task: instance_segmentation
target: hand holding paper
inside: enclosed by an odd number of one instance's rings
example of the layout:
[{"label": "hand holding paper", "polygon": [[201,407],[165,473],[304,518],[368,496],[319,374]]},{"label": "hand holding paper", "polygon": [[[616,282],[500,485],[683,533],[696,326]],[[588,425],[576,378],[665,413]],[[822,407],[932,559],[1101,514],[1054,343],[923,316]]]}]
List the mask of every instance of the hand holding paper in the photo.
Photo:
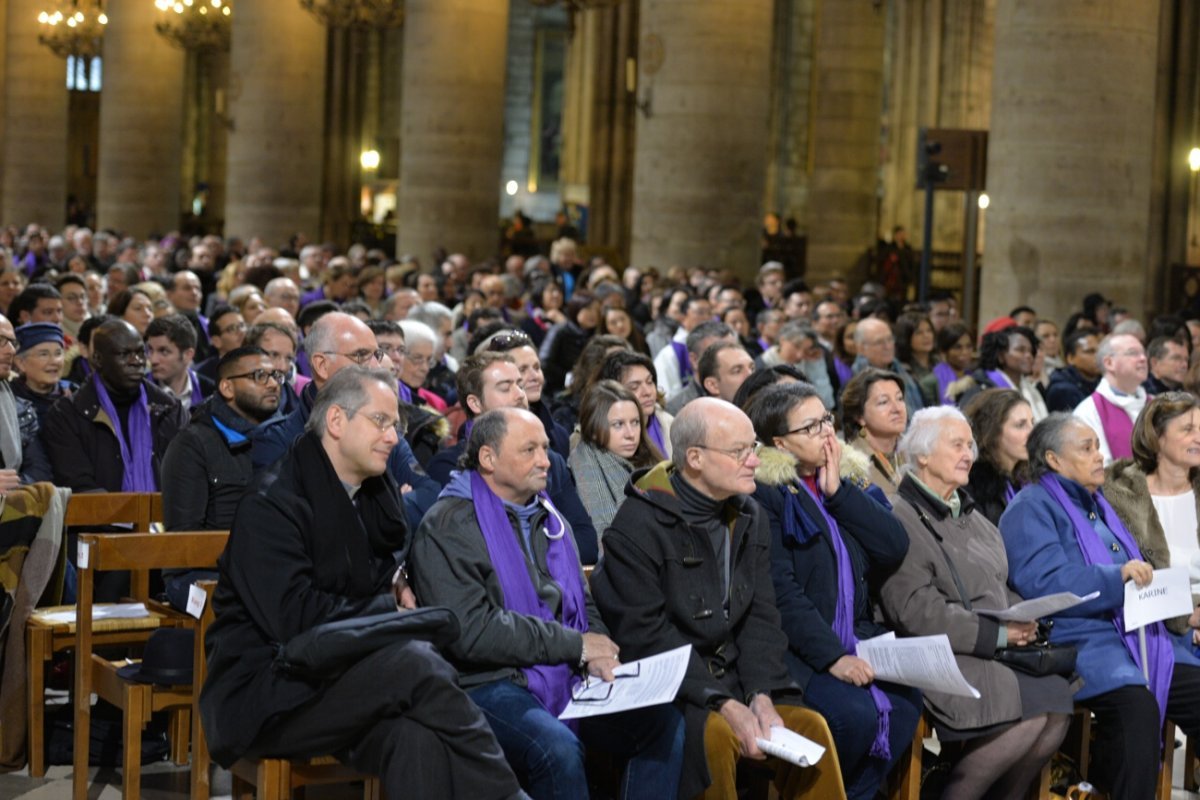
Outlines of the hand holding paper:
[{"label": "hand holding paper", "polygon": [[1003,610],[975,609],[976,614],[990,617],[999,621],[1032,622],[1094,599],[1100,595],[1097,591],[1081,597],[1069,591],[1023,601]]},{"label": "hand holding paper", "polygon": [[1162,620],[1178,616],[1191,614],[1193,610],[1189,576],[1186,568],[1179,567],[1153,571],[1153,580],[1141,587],[1133,580],[1125,584],[1124,620],[1126,631],[1131,631]]},{"label": "hand holding paper", "polygon": [[760,750],[767,754],[787,761],[802,767],[809,767],[817,763],[825,753],[824,747],[784,727],[778,726],[770,728],[771,736],[769,740],[759,737],[756,742]]}]

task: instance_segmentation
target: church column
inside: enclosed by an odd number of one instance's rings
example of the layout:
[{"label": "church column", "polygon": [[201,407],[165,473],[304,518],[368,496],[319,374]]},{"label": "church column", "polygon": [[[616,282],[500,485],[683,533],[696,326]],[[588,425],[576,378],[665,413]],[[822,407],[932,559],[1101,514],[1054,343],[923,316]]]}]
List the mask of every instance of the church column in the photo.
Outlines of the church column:
[{"label": "church column", "polygon": [[103,85],[100,105],[97,192],[97,227],[117,230],[141,238],[153,232],[162,233],[179,227],[182,158],[185,54],[156,33],[153,27],[159,13],[152,2],[141,0],[110,0],[106,7],[109,17],[103,55]]},{"label": "church column", "polygon": [[44,4],[35,0],[8,0],[0,9],[0,15],[7,15],[0,27],[3,33],[0,57],[3,61],[0,108],[0,221],[20,225],[36,221],[52,229],[59,229],[65,221],[67,173],[67,140],[68,96],[64,61],[38,42],[38,15]]},{"label": "church column", "polygon": [[674,264],[731,269],[745,280],[756,275],[760,248],[759,238],[767,157],[773,6],[772,0],[643,0],[640,11],[638,98],[643,107],[637,120],[634,168],[631,263],[665,269]]},{"label": "church column", "polygon": [[295,232],[304,232],[310,239],[320,235],[326,65],[326,29],[294,0],[238,0],[233,15],[230,61],[229,116],[225,218],[225,234],[247,238],[258,236],[269,246],[281,246]]},{"label": "church column", "polygon": [[478,260],[495,255],[499,242],[499,209],[508,13],[508,0],[408,0],[404,25],[400,145],[401,165],[398,197],[397,253],[413,253],[428,267],[435,250],[442,247]]},{"label": "church column", "polygon": [[875,242],[877,226],[877,196],[885,23],[882,9],[871,3],[840,0],[819,0],[816,27],[814,95],[812,114],[812,172],[809,182],[807,275],[810,281],[847,275],[863,253]]},{"label": "church column", "polygon": [[1160,1],[1156,0],[1115,0],[1100,6],[1080,0],[1063,0],[1053,3],[999,3],[996,10],[995,55],[988,171],[989,209],[981,285],[981,320],[995,317],[1022,303],[1033,304],[1041,316],[1064,321],[1088,292],[1099,292],[1140,313],[1148,298],[1146,264],[1150,229],[1151,192]]}]

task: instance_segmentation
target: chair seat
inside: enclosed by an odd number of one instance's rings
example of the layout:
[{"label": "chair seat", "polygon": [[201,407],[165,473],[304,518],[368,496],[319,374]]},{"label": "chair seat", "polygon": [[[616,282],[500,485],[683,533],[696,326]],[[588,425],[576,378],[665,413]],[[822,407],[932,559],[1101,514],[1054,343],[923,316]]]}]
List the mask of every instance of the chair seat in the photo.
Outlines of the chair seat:
[{"label": "chair seat", "polygon": [[[154,629],[162,626],[168,615],[146,605],[148,615],[141,617],[104,617],[105,610],[119,604],[95,604],[92,619],[92,629],[97,633]],[[39,607],[30,616],[28,623],[50,629],[55,633],[76,633],[76,623],[73,616],[75,610],[75,605]],[[72,615],[69,619],[64,617],[68,612]]]}]

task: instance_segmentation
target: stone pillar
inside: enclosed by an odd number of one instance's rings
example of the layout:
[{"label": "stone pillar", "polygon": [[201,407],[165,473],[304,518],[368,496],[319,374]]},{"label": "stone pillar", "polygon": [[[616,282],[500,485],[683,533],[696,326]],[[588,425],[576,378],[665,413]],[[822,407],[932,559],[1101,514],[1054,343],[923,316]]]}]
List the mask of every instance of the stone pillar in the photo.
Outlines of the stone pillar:
[{"label": "stone pillar", "polygon": [[884,12],[870,3],[839,0],[818,0],[815,57],[815,95],[812,112],[812,173],[809,181],[807,274],[810,282],[847,275],[865,251],[875,243],[877,224],[877,197],[884,40]]},{"label": "stone pillar", "polygon": [[402,80],[404,101],[401,113],[401,165],[399,186],[397,252],[415,254],[427,267],[436,248],[465,253],[472,261],[492,256],[498,251],[500,172],[503,144],[503,114],[508,14],[508,0],[407,0],[404,28]]},{"label": "stone pillar", "polygon": [[109,17],[103,53],[103,81],[100,108],[97,195],[97,227],[114,229],[140,239],[153,232],[162,233],[179,227],[185,86],[185,54],[153,30],[159,13],[153,4],[135,0],[110,0],[107,6]]},{"label": "stone pillar", "polygon": [[1145,268],[1149,241],[1157,52],[1159,44],[1159,0],[1118,0],[1098,6],[1085,0],[1061,0],[1053,3],[1007,2],[997,3],[991,133],[989,145],[988,186],[991,201],[981,283],[981,320],[992,318],[1023,302],[1033,304],[1041,316],[1064,321],[1086,293],[1099,292],[1140,313],[1144,308],[1149,286]]},{"label": "stone pillar", "polygon": [[772,61],[772,96],[769,151],[771,159],[767,166],[764,212],[777,212],[782,219],[795,218],[800,225],[800,232],[807,234],[810,133],[810,106],[812,99],[813,53],[816,0],[779,0],[775,7],[774,54]]},{"label": "stone pillar", "polygon": [[326,29],[297,3],[286,0],[238,0],[233,16],[230,67],[225,233],[247,239],[259,235],[268,246],[281,246],[295,232],[304,232],[313,240],[320,231],[326,65]]},{"label": "stone pillar", "polygon": [[767,155],[773,7],[771,0],[643,0],[640,13],[639,76],[638,94],[644,109],[637,121],[633,191],[632,264],[664,269],[674,264],[731,269],[746,280],[756,275]]},{"label": "stone pillar", "polygon": [[38,15],[44,4],[36,0],[8,0],[0,9],[0,16],[5,16],[1,53],[3,79],[0,104],[0,129],[3,138],[0,153],[0,218],[4,223],[22,225],[35,221],[55,230],[64,224],[66,203],[68,94],[65,81],[66,71],[64,61],[38,42]]}]

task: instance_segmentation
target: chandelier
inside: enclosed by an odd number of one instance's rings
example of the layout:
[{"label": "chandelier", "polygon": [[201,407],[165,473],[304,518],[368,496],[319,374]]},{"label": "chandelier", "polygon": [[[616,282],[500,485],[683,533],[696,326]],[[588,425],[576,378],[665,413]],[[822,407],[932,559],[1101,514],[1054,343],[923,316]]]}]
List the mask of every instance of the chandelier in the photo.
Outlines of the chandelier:
[{"label": "chandelier", "polygon": [[102,0],[57,0],[39,14],[37,19],[40,24],[38,42],[47,47],[56,55],[63,58],[74,57],[88,59],[100,55],[104,32],[108,19],[104,11]]},{"label": "chandelier", "polygon": [[231,12],[231,0],[153,0],[160,13],[160,18],[155,24],[156,31],[173,44],[187,51],[215,51],[228,50],[230,45]]},{"label": "chandelier", "polygon": [[403,23],[404,11],[402,0],[299,0],[301,6],[312,14],[325,25],[334,28],[351,28],[370,29],[399,27]]}]

